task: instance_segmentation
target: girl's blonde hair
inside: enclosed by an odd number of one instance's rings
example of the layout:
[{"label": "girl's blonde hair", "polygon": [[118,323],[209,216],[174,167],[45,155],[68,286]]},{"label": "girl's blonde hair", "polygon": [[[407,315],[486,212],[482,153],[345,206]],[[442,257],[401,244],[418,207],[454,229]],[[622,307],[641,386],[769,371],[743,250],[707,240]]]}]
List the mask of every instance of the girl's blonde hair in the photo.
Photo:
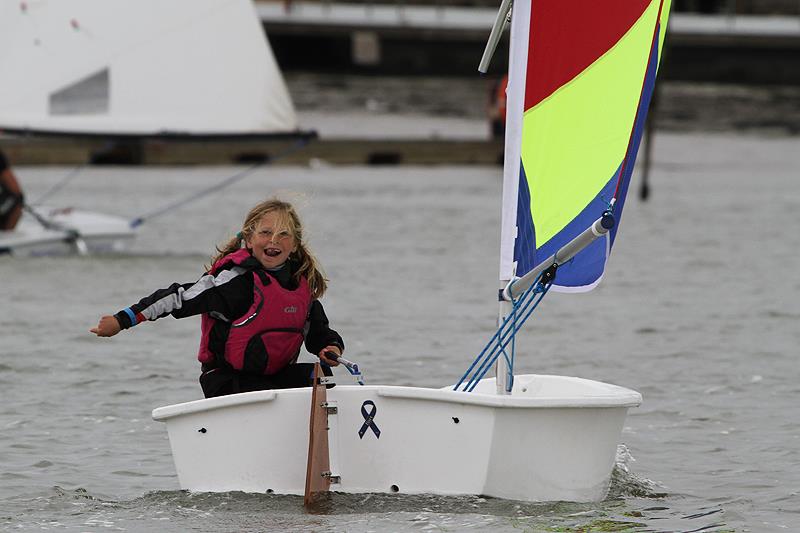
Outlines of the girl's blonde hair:
[{"label": "girl's blonde hair", "polygon": [[278,226],[276,233],[282,230],[287,230],[294,238],[297,249],[290,255],[290,259],[296,262],[299,266],[294,273],[295,280],[299,282],[301,277],[306,277],[312,296],[316,299],[322,297],[327,288],[327,280],[323,274],[317,261],[304,242],[302,224],[299,217],[291,204],[275,198],[271,198],[258,204],[251,209],[244,220],[242,230],[224,244],[216,247],[217,253],[212,260],[212,265],[216,264],[221,258],[240,249],[245,241],[254,233],[261,218],[268,213],[275,212],[278,216]]}]

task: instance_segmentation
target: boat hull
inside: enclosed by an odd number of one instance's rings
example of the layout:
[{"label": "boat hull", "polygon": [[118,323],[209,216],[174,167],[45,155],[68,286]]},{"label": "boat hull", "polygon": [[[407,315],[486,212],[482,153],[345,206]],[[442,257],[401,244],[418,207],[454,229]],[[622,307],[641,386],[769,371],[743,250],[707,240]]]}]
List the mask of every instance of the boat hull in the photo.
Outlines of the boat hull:
[{"label": "boat hull", "polygon": [[[627,409],[642,402],[637,391],[573,377],[525,375],[516,377],[515,388],[510,397],[493,394],[494,380],[482,380],[476,392],[466,393],[443,389],[385,386],[337,386],[327,391],[328,406],[337,408],[328,417],[331,474],[339,479],[330,490],[351,493],[399,493],[474,494],[528,501],[598,501],[605,497]],[[304,491],[309,432],[308,425],[311,388],[253,392],[180,404],[154,409],[153,418],[166,423],[180,486],[191,491],[234,491],[300,494]]]},{"label": "boat hull", "polygon": [[128,220],[116,216],[73,209],[63,209],[51,210],[39,208],[37,212],[42,221],[38,221],[28,213],[24,215],[15,229],[10,231],[0,231],[0,252],[17,256],[37,256],[66,255],[74,253],[85,254],[117,253],[125,250],[136,235]]}]

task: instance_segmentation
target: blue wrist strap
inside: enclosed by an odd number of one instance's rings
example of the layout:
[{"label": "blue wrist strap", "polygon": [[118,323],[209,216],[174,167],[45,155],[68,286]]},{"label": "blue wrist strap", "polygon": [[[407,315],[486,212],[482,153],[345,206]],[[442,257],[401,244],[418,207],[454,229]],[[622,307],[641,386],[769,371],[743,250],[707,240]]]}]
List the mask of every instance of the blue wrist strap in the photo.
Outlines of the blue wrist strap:
[{"label": "blue wrist strap", "polygon": [[131,323],[131,327],[137,325],[136,315],[133,312],[130,308],[125,308],[123,311],[127,314],[129,318]]}]

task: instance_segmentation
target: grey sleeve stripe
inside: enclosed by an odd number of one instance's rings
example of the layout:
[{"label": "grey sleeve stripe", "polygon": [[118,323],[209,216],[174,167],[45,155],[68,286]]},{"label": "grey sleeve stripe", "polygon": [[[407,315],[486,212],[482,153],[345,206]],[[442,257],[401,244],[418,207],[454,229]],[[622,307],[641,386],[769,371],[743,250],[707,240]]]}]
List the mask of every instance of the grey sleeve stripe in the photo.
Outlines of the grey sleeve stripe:
[{"label": "grey sleeve stripe", "polygon": [[179,287],[176,293],[170,294],[156,301],[146,308],[141,311],[142,315],[149,320],[154,320],[171,312],[182,307],[183,300],[182,296],[186,291],[181,287]]},{"label": "grey sleeve stripe", "polygon": [[202,276],[197,282],[187,289],[182,287],[178,287],[177,291],[166,295],[162,298],[156,301],[141,311],[142,315],[149,320],[154,320],[181,308],[184,302],[192,299],[200,295],[205,291],[225,284],[238,276],[247,272],[247,270],[239,267],[235,267],[229,270],[226,270],[220,273],[215,277],[209,274]]},{"label": "grey sleeve stripe", "polygon": [[203,276],[191,287],[184,292],[183,300],[189,300],[196,297],[205,291],[211,288],[220,286],[245,273],[247,270],[237,266],[229,270],[225,270],[219,273],[216,277],[209,274]]},{"label": "grey sleeve stripe", "polygon": [[191,299],[199,295],[209,289],[215,287],[215,281],[212,275],[207,274],[203,276],[193,285],[189,289],[185,291],[184,295],[184,299]]}]

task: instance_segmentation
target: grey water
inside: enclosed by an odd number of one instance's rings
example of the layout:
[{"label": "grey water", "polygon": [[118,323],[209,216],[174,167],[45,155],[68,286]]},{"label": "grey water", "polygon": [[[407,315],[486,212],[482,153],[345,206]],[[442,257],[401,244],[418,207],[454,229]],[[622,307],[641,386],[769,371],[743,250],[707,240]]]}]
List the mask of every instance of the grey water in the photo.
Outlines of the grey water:
[{"label": "grey water", "polygon": [[[472,119],[485,122],[487,105],[497,77],[473,77],[345,76],[304,72],[291,72],[285,77],[298,111],[305,112],[335,110],[435,117],[453,119]],[[661,131],[680,132],[748,133],[762,135],[796,135],[800,133],[800,86],[784,85],[743,85],[707,82],[703,83],[672,80],[659,80],[655,102],[651,107],[648,120],[655,118],[657,129]]]},{"label": "grey water", "polygon": [[[98,339],[88,332],[100,315],[117,311],[157,288],[198,278],[215,245],[236,231],[249,206],[273,193],[296,203],[305,219],[309,241],[331,280],[324,304],[334,326],[345,338],[348,356],[363,367],[367,382],[439,387],[457,380],[492,333],[496,312],[501,176],[499,167],[334,167],[318,161],[311,167],[267,167],[224,190],[144,224],[129,254],[92,257],[0,258],[0,531],[800,531],[800,276],[797,272],[800,217],[800,138],[784,135],[661,131],[655,138],[650,201],[638,200],[639,172],[635,173],[618,238],[602,284],[594,291],[580,295],[549,294],[520,336],[516,365],[519,372],[576,375],[640,390],[645,402],[628,414],[609,498],[596,504],[514,502],[478,496],[336,495],[313,513],[305,512],[299,497],[235,493],[193,494],[179,490],[164,427],[149,417],[154,407],[201,398],[196,360],[199,320],[169,318],[143,324],[112,339]],[[146,168],[86,168],[52,202],[133,217],[233,175],[237,167]],[[17,173],[32,200],[58,182],[71,169],[59,167],[19,167]]]}]

